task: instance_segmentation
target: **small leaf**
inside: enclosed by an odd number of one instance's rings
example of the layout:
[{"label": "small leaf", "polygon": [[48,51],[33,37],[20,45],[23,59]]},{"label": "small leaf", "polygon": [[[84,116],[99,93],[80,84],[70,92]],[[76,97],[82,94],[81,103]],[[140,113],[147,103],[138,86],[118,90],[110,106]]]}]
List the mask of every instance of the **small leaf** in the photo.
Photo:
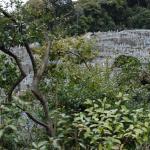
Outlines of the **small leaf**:
[{"label": "small leaf", "polygon": [[47,141],[43,141],[38,143],[38,147],[40,147],[47,144]]},{"label": "small leaf", "polygon": [[86,149],[86,147],[83,143],[79,143],[80,146],[84,149]]},{"label": "small leaf", "polygon": [[123,97],[123,93],[119,92],[119,94],[115,97],[119,98],[122,98]]},{"label": "small leaf", "polygon": [[1,130],[0,131],[0,139],[3,135],[5,130],[3,129]]},{"label": "small leaf", "polygon": [[38,147],[34,141],[32,144],[34,148],[38,148]]}]

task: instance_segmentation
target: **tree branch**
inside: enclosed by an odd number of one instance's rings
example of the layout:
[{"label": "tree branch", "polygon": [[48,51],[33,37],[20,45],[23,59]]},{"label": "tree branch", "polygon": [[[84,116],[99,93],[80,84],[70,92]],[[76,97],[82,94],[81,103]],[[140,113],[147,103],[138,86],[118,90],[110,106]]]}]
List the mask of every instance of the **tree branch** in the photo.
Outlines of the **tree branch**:
[{"label": "tree branch", "polygon": [[46,128],[47,130],[47,125],[41,121],[40,121],[36,118],[34,117],[28,112],[24,109],[17,105],[17,109],[18,108],[24,112],[31,120],[39,125],[40,125]]},{"label": "tree branch", "polygon": [[42,62],[41,66],[38,71],[37,74],[36,79],[37,77],[39,81],[40,80],[48,64],[49,57],[50,51],[51,43],[48,39],[47,50],[46,48],[45,52]]},{"label": "tree branch", "polygon": [[[34,73],[36,74],[36,65],[34,57],[32,53],[32,50],[30,48],[28,43],[24,41],[23,40],[24,44],[24,45],[30,58],[33,68]],[[3,9],[0,7],[0,12],[4,14],[3,15],[9,19],[13,22],[18,26],[18,24],[16,20],[16,19]]]},{"label": "tree branch", "polygon": [[[48,103],[43,96],[36,86],[34,85],[31,90],[34,95],[37,99],[38,100],[39,100],[43,108],[44,113],[45,117],[45,118],[48,122],[49,116],[49,112],[48,114],[49,110],[48,107]],[[35,81],[34,80],[34,82],[35,82]]]},{"label": "tree branch", "polygon": [[16,82],[12,87],[9,92],[8,95],[8,101],[11,101],[12,97],[12,94],[14,90],[19,84],[20,82],[21,84],[21,82],[26,76],[26,75],[23,69],[22,70],[22,66],[20,62],[20,61],[17,56],[13,54],[10,50],[6,49],[5,46],[1,45],[0,48],[1,51],[14,59],[20,71],[21,75]]},{"label": "tree branch", "polygon": [[43,107],[43,109],[45,113],[45,117],[47,121],[49,120],[49,116],[48,114],[49,110],[48,107],[48,103],[45,99],[45,98],[41,93],[38,88],[38,85],[45,70],[48,64],[49,55],[50,51],[51,43],[48,38],[48,43],[47,48],[44,55],[41,66],[40,67],[38,71],[37,70],[37,74],[35,74],[32,87],[32,92],[37,99],[39,100]]},{"label": "tree branch", "polygon": [[26,77],[25,73],[24,76],[22,73],[21,75],[16,82],[11,88],[8,94],[8,99],[10,102],[12,98],[12,94],[15,89],[21,82],[21,80],[22,82],[25,77]]},{"label": "tree branch", "polygon": [[47,126],[47,132],[49,136],[53,136],[55,135],[55,131],[53,127],[53,122],[49,115],[48,101],[45,98],[38,88],[38,86],[44,72],[45,71],[48,64],[49,55],[50,51],[51,43],[49,39],[46,40],[48,40],[47,43],[48,41],[47,50],[46,48],[45,53],[43,58],[42,63],[40,67],[37,72],[37,74],[35,74],[32,86],[32,89],[31,90],[34,95],[40,102],[43,107],[43,109],[44,113]]},{"label": "tree branch", "polygon": [[90,71],[90,68],[87,63],[85,59],[79,54],[75,53],[71,51],[70,51],[66,53],[71,54],[72,54],[83,60],[84,63],[88,70]]},{"label": "tree branch", "polygon": [[35,75],[37,72],[36,63],[34,57],[32,53],[32,51],[28,43],[26,42],[24,42],[24,45],[30,58],[32,65],[34,73]]},{"label": "tree branch", "polygon": [[10,14],[0,7],[0,12],[6,17],[16,24],[17,24],[17,23],[16,19],[11,16]]},{"label": "tree branch", "polygon": [[[42,94],[41,94],[38,88],[38,85],[43,74],[47,66],[48,62],[49,55],[50,49],[51,44],[49,40],[48,41],[48,45],[43,59],[42,64],[38,71],[37,72],[36,63],[33,56],[32,51],[29,46],[27,42],[24,39],[24,45],[29,56],[31,61],[34,73],[33,85],[32,86],[31,90],[35,97],[39,100],[41,105],[42,105],[44,113],[44,116],[46,120],[46,125],[42,123],[35,118],[30,114],[27,112],[26,112],[29,118],[33,120],[35,122],[45,127],[49,136],[54,135],[53,128],[53,124],[49,116],[48,100],[47,102],[45,98]],[[19,68],[22,75],[25,76],[25,74],[18,59],[14,54],[9,51],[8,51],[2,47],[2,51],[10,56],[14,58]],[[16,20],[8,13],[6,12],[1,8],[0,11],[4,16],[8,18],[13,22],[18,25]],[[21,83],[19,81],[22,81],[23,77],[22,77],[16,84],[12,89],[13,89],[18,85],[17,83]]]}]

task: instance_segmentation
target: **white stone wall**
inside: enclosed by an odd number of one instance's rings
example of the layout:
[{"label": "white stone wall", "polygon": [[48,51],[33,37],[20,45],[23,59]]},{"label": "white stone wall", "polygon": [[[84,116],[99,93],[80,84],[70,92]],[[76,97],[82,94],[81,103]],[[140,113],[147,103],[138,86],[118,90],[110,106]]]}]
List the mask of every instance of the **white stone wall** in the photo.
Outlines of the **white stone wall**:
[{"label": "white stone wall", "polygon": [[126,55],[133,56],[137,58],[144,64],[149,62],[150,58],[150,30],[123,30],[125,31],[117,32],[98,32],[93,35],[91,33],[87,33],[85,36],[86,38],[95,39],[96,41],[96,46],[99,51],[99,57],[93,60],[93,63],[97,63],[101,65],[106,65],[107,62],[110,66],[112,64],[116,57],[117,57],[120,55]]},{"label": "white stone wall", "polygon": [[29,86],[30,88],[33,78],[33,70],[30,58],[29,57],[28,53],[27,53],[25,48],[23,47],[14,47],[16,48],[12,48],[11,51],[19,58],[23,69],[27,76],[21,83],[17,88],[16,91],[23,91],[27,89]]}]

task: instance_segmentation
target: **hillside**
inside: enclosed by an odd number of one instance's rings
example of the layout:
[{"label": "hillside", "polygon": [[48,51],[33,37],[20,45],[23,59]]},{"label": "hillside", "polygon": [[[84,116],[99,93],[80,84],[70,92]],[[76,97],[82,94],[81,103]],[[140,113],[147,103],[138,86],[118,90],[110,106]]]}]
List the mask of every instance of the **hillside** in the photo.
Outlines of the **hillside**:
[{"label": "hillside", "polygon": [[117,32],[100,32],[94,33],[94,36],[92,33],[88,33],[84,36],[87,38],[93,39],[96,40],[96,46],[98,50],[99,48],[99,57],[92,63],[104,64],[106,63],[106,60],[111,66],[115,59],[115,58],[119,56],[120,55],[127,55],[132,56],[138,58],[141,62],[143,64],[149,63],[150,59],[150,30],[123,30],[125,31]]}]

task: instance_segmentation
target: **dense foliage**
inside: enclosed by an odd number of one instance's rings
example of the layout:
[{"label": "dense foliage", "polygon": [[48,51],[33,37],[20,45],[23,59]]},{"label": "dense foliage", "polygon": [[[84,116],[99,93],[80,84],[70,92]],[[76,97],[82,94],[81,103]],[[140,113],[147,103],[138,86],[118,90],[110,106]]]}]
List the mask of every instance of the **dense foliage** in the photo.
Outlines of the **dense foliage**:
[{"label": "dense foliage", "polygon": [[73,22],[73,25],[70,31],[73,35],[75,33],[79,34],[87,32],[105,31],[112,30],[135,29],[133,28],[137,28],[148,29],[150,28],[149,18],[150,10],[150,2],[147,0],[119,0],[109,0],[105,1],[97,0],[79,0],[75,5],[75,11],[76,15],[75,22]]},{"label": "dense foliage", "polygon": [[[128,0],[109,0],[105,1],[101,0],[79,0],[75,2],[71,2],[70,0],[65,1],[64,3],[58,0],[53,2],[53,3],[56,8],[55,15],[58,17],[62,18],[62,20],[58,21],[57,20],[57,27],[59,23],[60,24],[59,29],[57,28],[58,31],[63,33],[64,36],[66,34],[71,35],[75,35],[82,34],[88,32],[107,31],[112,30],[135,29],[149,29],[150,27],[149,19],[150,17],[150,2],[147,0],[136,0],[132,1]],[[52,18],[54,17],[54,13],[51,12],[52,8],[51,6],[47,4],[48,0],[43,0],[45,1],[40,0],[36,1],[34,0],[30,0],[24,7],[29,9],[28,10],[32,10],[32,14],[31,11],[30,12],[31,15],[30,20],[33,19],[37,21],[42,21],[44,18],[44,21],[48,23],[49,28],[53,28],[55,25],[54,21]],[[65,16],[64,20],[63,18]],[[46,12],[45,10],[46,7]],[[56,27],[55,30],[56,32]]]},{"label": "dense foliage", "polygon": [[[150,65],[144,66],[136,57],[122,55],[117,57],[112,66],[107,66],[101,67],[92,61],[100,54],[96,48],[95,41],[81,36],[70,37],[69,35],[79,34],[90,31],[90,32],[112,30],[127,28],[149,28],[149,1],[144,0],[111,0],[105,1],[91,0],[80,0],[73,4],[70,0],[64,1],[58,0],[54,1],[47,0],[39,1],[30,0],[27,4],[23,5],[19,0],[16,0],[11,2],[16,4],[16,8],[14,12],[3,13],[0,6],[0,52],[0,90],[0,149],[5,150],[25,150],[27,149],[38,150],[116,150],[149,149],[150,143],[150,70]],[[38,84],[39,92],[34,93],[32,88],[28,87],[25,91],[18,91],[18,86],[13,90],[11,102],[7,97],[11,88],[16,82],[21,72],[19,64],[21,60],[17,61],[16,57],[10,51],[12,47],[21,46],[25,46],[28,51],[29,48],[27,43],[39,42],[39,47],[33,47],[31,52],[34,54],[35,62],[38,68],[42,69],[43,58],[48,44],[46,41],[48,37],[51,42],[50,53],[47,54],[48,62]],[[52,123],[53,134],[49,134],[47,124],[48,123],[42,107],[45,102],[42,98],[38,100],[39,93],[43,93],[46,100],[48,117]],[[77,22],[73,21],[77,19]]]},{"label": "dense foliage", "polygon": [[[42,117],[41,108],[36,107],[39,105],[34,99],[30,92],[25,93],[18,98],[15,96],[11,106],[0,105],[4,114],[5,124],[1,126],[1,138],[2,146],[7,149],[26,148],[31,149],[69,149],[67,148],[76,149],[120,149],[118,148],[126,149],[138,147],[142,144],[149,141],[149,124],[150,120],[149,103],[148,101],[150,93],[148,84],[144,85],[140,81],[143,70],[140,63],[136,58],[128,56],[123,56],[117,57],[112,68],[100,68],[96,65],[92,66],[88,63],[88,59],[85,60],[86,64],[79,60],[84,58],[84,56],[91,58],[96,56],[93,52],[93,57],[91,51],[93,46],[85,41],[86,45],[78,43],[83,42],[82,38],[73,39],[67,38],[69,39],[63,39],[53,44],[52,62],[58,61],[62,63],[50,63],[47,71],[40,86],[41,90],[46,94],[49,102],[50,116],[54,119],[56,131],[55,136],[48,138],[38,125],[35,124],[23,113],[15,106],[17,105],[36,112],[36,116]],[[117,74],[117,76],[112,76],[115,68],[122,69]],[[78,55],[73,55],[73,53],[80,54],[79,52],[84,53],[83,57],[78,57]],[[34,50],[34,52],[39,54],[39,48]],[[67,53],[73,49],[72,53]],[[76,41],[73,45],[72,40]],[[16,140],[12,142],[12,138]]]}]

